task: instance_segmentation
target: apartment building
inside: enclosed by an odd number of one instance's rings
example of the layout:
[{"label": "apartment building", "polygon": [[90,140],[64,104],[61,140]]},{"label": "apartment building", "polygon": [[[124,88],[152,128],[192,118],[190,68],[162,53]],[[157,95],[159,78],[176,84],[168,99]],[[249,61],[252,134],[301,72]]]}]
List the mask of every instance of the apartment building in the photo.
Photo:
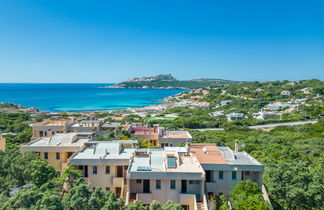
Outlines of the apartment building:
[{"label": "apartment building", "polygon": [[32,139],[33,138],[48,137],[53,136],[56,134],[68,133],[69,125],[73,124],[71,120],[47,120],[45,121],[36,123],[32,125],[33,131]]},{"label": "apartment building", "polygon": [[150,142],[150,143],[154,145],[158,145],[158,135],[159,125],[157,124],[152,125],[154,126],[147,125],[149,124],[136,123],[132,123],[129,128],[129,132],[136,138],[138,138],[142,140],[146,140]]},{"label": "apartment building", "polygon": [[83,120],[70,126],[70,131],[73,132],[79,133],[86,132],[91,132],[98,133],[100,132],[100,128],[103,123],[102,121],[96,120]]},{"label": "apartment building", "polygon": [[183,145],[188,142],[191,142],[192,138],[192,137],[189,132],[185,131],[167,131],[165,128],[161,127],[157,124],[152,125],[151,128],[148,124],[136,123],[135,123],[130,126],[129,130],[132,135],[137,138],[144,140],[146,140],[153,144],[153,145],[162,147],[175,146]]},{"label": "apartment building", "polygon": [[188,153],[180,153],[176,150],[170,150],[166,151],[162,149],[137,149],[131,160],[128,170],[127,177],[127,189],[126,204],[132,203],[137,200],[141,201],[145,204],[150,204],[154,199],[164,203],[169,200],[172,200],[181,204],[183,208],[190,210],[193,209],[197,209],[197,206],[202,206],[206,205],[205,188],[204,190],[205,172],[195,156],[191,155]]},{"label": "apartment building", "polygon": [[236,143],[236,151],[232,151],[229,147],[218,147],[213,144],[199,145],[192,145],[190,148],[190,153],[196,157],[202,166],[206,174],[206,190],[209,194],[213,194],[229,196],[229,194],[233,186],[237,184],[240,181],[249,179],[257,183],[261,188],[262,182],[262,174],[265,167],[246,152],[238,152],[238,143]]},{"label": "apartment building", "polygon": [[188,131],[168,131],[163,128],[159,128],[158,137],[158,143],[160,147],[173,147],[181,145],[183,146],[187,143],[191,143],[192,141],[192,137]]},{"label": "apartment building", "polygon": [[57,134],[49,137],[45,137],[39,138],[25,145],[21,146],[21,152],[34,152],[38,154],[41,158],[47,160],[58,172],[62,172],[67,166],[67,159],[73,155],[76,152],[80,150],[84,147],[86,142],[90,141],[90,138],[87,138],[84,136],[79,137],[77,133],[64,133],[62,134]]},{"label": "apartment building", "polygon": [[68,164],[74,166],[78,169],[82,171],[85,178],[90,188],[94,188],[98,187],[105,190],[109,190],[115,193],[116,197],[126,196],[126,174],[130,159],[135,149],[131,148],[138,141],[128,140],[123,141],[95,142],[87,142],[87,146],[69,158]]}]

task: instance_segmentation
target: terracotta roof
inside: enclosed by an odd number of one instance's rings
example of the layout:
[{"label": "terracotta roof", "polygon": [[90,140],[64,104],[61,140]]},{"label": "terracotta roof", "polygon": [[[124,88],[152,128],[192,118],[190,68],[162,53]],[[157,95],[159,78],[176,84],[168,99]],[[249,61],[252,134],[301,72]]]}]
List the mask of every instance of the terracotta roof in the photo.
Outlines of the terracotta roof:
[{"label": "terracotta roof", "polygon": [[[192,145],[190,151],[193,155],[195,155],[198,160],[200,163],[201,164],[228,164],[222,156],[220,150],[214,145]],[[204,148],[205,146],[206,150],[202,148]],[[206,152],[202,151],[205,150]]]},{"label": "terracotta roof", "polygon": [[136,135],[150,135],[157,134],[157,132],[150,130],[135,130],[133,134]]}]

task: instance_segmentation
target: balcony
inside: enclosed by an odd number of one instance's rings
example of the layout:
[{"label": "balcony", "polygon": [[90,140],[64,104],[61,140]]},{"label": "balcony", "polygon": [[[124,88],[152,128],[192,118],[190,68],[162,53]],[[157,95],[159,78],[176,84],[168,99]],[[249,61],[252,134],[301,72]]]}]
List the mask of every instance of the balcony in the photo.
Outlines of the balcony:
[{"label": "balcony", "polygon": [[113,187],[122,187],[123,185],[123,179],[125,178],[121,177],[113,177]]},{"label": "balcony", "polygon": [[152,193],[137,193],[136,198],[136,200],[138,200],[142,201],[143,204],[150,204],[152,201]]},{"label": "balcony", "polygon": [[207,192],[216,192],[216,182],[214,181],[212,182],[206,182],[206,187],[207,189],[206,188]]},{"label": "balcony", "polygon": [[196,196],[195,194],[191,194],[181,193],[180,196],[180,204],[185,205],[193,206],[196,201]]}]

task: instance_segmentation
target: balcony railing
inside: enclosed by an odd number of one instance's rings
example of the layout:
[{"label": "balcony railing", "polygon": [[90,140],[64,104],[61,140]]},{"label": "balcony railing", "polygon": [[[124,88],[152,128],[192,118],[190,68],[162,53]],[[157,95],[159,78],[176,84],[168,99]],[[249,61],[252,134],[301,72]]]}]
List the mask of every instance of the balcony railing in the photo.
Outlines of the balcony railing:
[{"label": "balcony railing", "polygon": [[123,185],[123,179],[125,178],[121,177],[113,177],[113,187],[122,187]]},{"label": "balcony railing", "polygon": [[142,201],[143,204],[150,204],[152,201],[152,193],[137,193],[136,198],[136,200],[138,200]]},{"label": "balcony railing", "polygon": [[197,195],[193,194],[180,193],[180,203],[184,205],[190,205],[190,206],[195,204],[196,200],[196,198],[195,200],[196,196]]}]

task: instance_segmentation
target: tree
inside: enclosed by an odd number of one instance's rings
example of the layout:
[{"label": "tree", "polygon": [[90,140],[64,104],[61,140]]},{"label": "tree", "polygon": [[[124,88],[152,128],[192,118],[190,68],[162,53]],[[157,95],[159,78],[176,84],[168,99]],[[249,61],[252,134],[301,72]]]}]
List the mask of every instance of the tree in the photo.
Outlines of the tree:
[{"label": "tree", "polygon": [[215,196],[210,196],[208,203],[209,209],[214,210],[228,210],[227,203],[226,199],[225,199],[224,195],[219,196],[217,195],[213,195]]},{"label": "tree", "polygon": [[184,209],[180,206],[181,205],[171,200],[169,200],[162,206],[162,210],[182,210]]},{"label": "tree", "polygon": [[105,191],[107,195],[105,196],[107,199],[104,206],[100,209],[105,210],[119,210],[124,203],[124,200],[120,198],[118,199],[117,200],[113,192],[109,191]]},{"label": "tree", "polygon": [[36,204],[36,202],[42,198],[42,193],[36,188],[27,188],[29,189],[24,189],[19,191],[15,196],[11,198],[6,202],[4,204],[2,207],[2,209],[29,209]]},{"label": "tree", "polygon": [[126,210],[147,210],[148,208],[148,207],[143,205],[141,201],[135,201],[134,203],[129,205],[124,208]]},{"label": "tree", "polygon": [[62,201],[62,202],[64,209],[71,210],[84,210],[89,209],[89,199],[91,195],[91,193],[87,186],[85,184],[81,184],[73,187],[71,189],[64,197]]},{"label": "tree", "polygon": [[35,208],[36,209],[40,209],[57,210],[63,210],[63,207],[61,203],[61,199],[59,195],[54,192],[50,191],[46,191],[48,192],[45,192],[41,199],[37,201]]},{"label": "tree", "polygon": [[267,184],[269,192],[275,199],[279,201],[282,206],[288,209],[305,209],[318,208],[319,206],[323,206],[323,196],[324,192],[323,185],[323,170],[321,167],[311,170],[306,162],[281,162],[270,166],[265,175],[265,180]]},{"label": "tree", "polygon": [[39,160],[33,160],[31,166],[31,182],[37,186],[39,187],[57,176],[55,169],[44,160],[43,160],[37,159]]},{"label": "tree", "polygon": [[230,200],[232,205],[234,209],[247,210],[252,210],[257,209],[262,210],[266,210],[270,209],[269,205],[263,200],[262,194],[260,189],[258,185],[255,183],[249,180],[243,180],[245,181],[241,181],[236,185],[235,185],[230,193]]},{"label": "tree", "polygon": [[154,200],[153,200],[150,205],[149,208],[149,210],[161,210],[162,208],[161,202]]},{"label": "tree", "polygon": [[83,178],[83,176],[81,171],[76,169],[75,167],[71,166],[69,166],[69,167],[65,169],[63,173],[63,177],[68,185],[70,186],[68,187],[71,187],[78,182],[79,183],[81,178],[82,180]]}]

